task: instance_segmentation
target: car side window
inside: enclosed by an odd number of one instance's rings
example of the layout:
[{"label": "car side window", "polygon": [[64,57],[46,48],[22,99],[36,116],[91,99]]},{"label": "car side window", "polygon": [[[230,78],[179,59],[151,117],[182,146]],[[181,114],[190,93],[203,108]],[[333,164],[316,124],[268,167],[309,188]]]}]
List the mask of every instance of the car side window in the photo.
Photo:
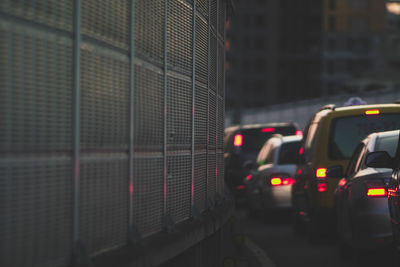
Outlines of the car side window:
[{"label": "car side window", "polygon": [[364,146],[363,142],[362,144],[361,142],[356,148],[350,160],[347,168],[346,173],[345,172],[347,178],[354,174],[355,170],[356,169],[358,160],[359,160],[360,154]]}]

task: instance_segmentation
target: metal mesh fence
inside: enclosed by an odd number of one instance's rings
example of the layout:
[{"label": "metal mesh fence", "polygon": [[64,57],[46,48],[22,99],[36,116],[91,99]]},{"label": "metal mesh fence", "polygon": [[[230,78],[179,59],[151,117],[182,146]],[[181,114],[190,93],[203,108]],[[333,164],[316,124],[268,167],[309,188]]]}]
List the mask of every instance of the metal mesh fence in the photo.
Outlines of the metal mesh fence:
[{"label": "metal mesh fence", "polygon": [[223,161],[222,144],[224,113],[224,41],[225,1],[209,0],[104,0],[100,1],[90,0],[47,0],[25,1],[0,0],[0,125],[0,227],[0,266],[65,266],[74,261],[79,263],[84,252],[91,256],[128,244],[134,227],[142,239],[168,229],[164,219],[169,216],[174,224],[189,219],[193,214],[193,204],[198,213],[206,210],[208,199],[213,204],[216,192],[223,192]]}]

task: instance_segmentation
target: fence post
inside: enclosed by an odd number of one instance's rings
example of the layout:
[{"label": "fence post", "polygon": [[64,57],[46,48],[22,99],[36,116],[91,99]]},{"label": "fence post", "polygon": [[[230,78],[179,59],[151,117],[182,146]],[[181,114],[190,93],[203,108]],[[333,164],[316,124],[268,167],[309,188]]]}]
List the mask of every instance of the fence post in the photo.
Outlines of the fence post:
[{"label": "fence post", "polygon": [[74,265],[85,265],[91,263],[87,252],[80,238],[80,225],[79,221],[80,205],[80,111],[81,101],[80,96],[81,90],[80,86],[81,76],[81,20],[81,0],[74,0],[74,9],[73,56],[73,250],[72,261]]},{"label": "fence post", "polygon": [[195,74],[196,58],[196,6],[196,0],[193,0],[193,7],[192,14],[193,12],[192,25],[192,123],[192,127],[191,158],[191,218],[198,218],[198,213],[195,204],[194,189],[195,191],[195,173],[194,169],[195,161],[195,126],[196,104],[196,88],[195,84],[196,84],[195,80],[196,80]]},{"label": "fence post", "polygon": [[129,195],[129,202],[128,209],[129,207],[128,241],[134,244],[138,242],[141,238],[137,228],[134,222],[134,216],[133,212],[134,206],[134,129],[134,100],[135,88],[134,84],[135,82],[134,75],[135,43],[134,37],[135,29],[135,0],[131,0],[131,5],[130,42],[130,79],[129,84],[130,88],[129,111],[129,158],[128,156],[129,164],[129,187],[128,191]]}]

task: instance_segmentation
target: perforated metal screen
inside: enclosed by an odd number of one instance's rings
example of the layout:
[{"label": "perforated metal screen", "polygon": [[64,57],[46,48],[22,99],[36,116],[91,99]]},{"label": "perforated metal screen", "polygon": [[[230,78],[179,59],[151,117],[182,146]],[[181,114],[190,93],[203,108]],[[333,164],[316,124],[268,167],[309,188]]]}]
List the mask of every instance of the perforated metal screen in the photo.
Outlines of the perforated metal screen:
[{"label": "perforated metal screen", "polygon": [[0,266],[65,266],[73,261],[80,262],[82,253],[91,256],[126,245],[130,239],[145,238],[168,229],[170,223],[177,224],[212,207],[217,193],[223,193],[224,66],[224,33],[226,1],[208,0],[113,0],[46,0],[26,1],[0,0],[0,126]]}]

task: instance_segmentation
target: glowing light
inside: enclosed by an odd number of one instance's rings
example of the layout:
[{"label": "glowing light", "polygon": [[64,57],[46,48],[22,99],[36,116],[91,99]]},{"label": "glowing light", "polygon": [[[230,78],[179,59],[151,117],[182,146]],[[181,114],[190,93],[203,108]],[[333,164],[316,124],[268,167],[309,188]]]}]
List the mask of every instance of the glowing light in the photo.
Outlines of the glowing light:
[{"label": "glowing light", "polygon": [[326,177],[326,173],[327,169],[325,168],[318,168],[316,171],[316,177],[319,178],[324,178]]},{"label": "glowing light", "polygon": [[282,179],[278,177],[275,177],[270,180],[272,181],[270,181],[272,186],[277,186],[282,184]]},{"label": "glowing light", "polygon": [[245,188],[245,186],[244,185],[241,185],[237,186],[237,189],[240,190],[244,190]]},{"label": "glowing light", "polygon": [[303,147],[302,146],[299,150],[299,155],[302,155],[304,151]]},{"label": "glowing light", "polygon": [[245,180],[246,178],[246,181],[250,181],[252,179],[252,175],[251,174],[247,176],[246,176]]},{"label": "glowing light", "polygon": [[242,146],[243,142],[243,136],[240,134],[236,134],[234,138],[234,146],[238,147]]},{"label": "glowing light", "polygon": [[367,115],[379,115],[380,114],[380,110],[376,109],[374,110],[366,110],[365,113]]},{"label": "glowing light", "polygon": [[389,13],[394,13],[392,14],[400,15],[400,3],[386,3],[386,8]]},{"label": "glowing light", "polygon": [[261,129],[261,132],[266,132],[264,133],[271,132],[275,132],[275,128],[265,128]]},{"label": "glowing light", "polygon": [[303,134],[304,133],[300,130],[297,130],[295,134],[297,136],[302,136]]},{"label": "glowing light", "polygon": [[367,192],[367,196],[375,197],[382,196],[387,196],[387,192],[385,188],[369,188]]},{"label": "glowing light", "polygon": [[327,190],[327,184],[325,183],[319,183],[318,182],[317,187],[318,192],[326,192]]},{"label": "glowing light", "polygon": [[302,169],[298,169],[297,171],[297,175],[301,175],[302,173]]},{"label": "glowing light", "polygon": [[345,178],[343,178],[339,181],[338,185],[339,187],[343,187],[347,182]]}]

